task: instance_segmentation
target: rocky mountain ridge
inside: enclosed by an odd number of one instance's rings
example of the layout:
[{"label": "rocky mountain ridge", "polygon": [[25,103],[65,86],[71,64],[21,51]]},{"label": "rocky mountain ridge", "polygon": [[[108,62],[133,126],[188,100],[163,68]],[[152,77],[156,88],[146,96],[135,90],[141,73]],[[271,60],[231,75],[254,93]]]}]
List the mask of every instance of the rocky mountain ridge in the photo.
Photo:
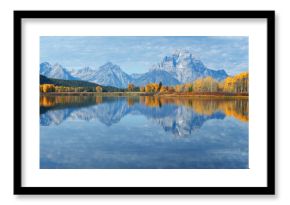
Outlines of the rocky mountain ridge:
[{"label": "rocky mountain ridge", "polygon": [[143,86],[149,83],[157,82],[156,83],[162,82],[163,85],[173,85],[191,82],[199,78],[210,76],[219,81],[223,80],[229,75],[223,70],[215,70],[207,68],[202,61],[195,58],[193,56],[189,51],[180,51],[169,56],[165,56],[160,63],[155,64],[148,72],[141,74],[135,74],[130,75],[123,71],[119,66],[112,63],[113,62],[108,62],[96,69],[86,67],[77,70],[73,69],[70,71],[58,64],[52,65],[46,62],[40,64],[40,74],[50,78],[53,78],[69,80],[81,80],[95,83],[106,86],[112,86],[122,88],[126,88],[130,82],[138,86]]}]

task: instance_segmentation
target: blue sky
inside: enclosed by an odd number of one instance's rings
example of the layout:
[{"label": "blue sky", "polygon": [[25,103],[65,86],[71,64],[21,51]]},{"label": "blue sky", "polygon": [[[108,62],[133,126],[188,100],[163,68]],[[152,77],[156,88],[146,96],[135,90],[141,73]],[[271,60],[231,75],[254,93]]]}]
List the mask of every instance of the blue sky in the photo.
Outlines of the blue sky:
[{"label": "blue sky", "polygon": [[248,37],[236,36],[238,37],[230,36],[227,37],[223,36],[142,36],[108,36],[104,37],[90,36],[42,36],[40,39],[40,62],[58,63],[69,69],[73,68],[78,69],[87,66],[97,68],[109,61],[120,66],[126,73],[143,73],[149,70],[153,65],[158,63],[167,55],[171,55],[177,50],[185,49],[191,52],[196,58],[201,60],[207,67],[215,70],[220,69],[225,69],[231,75],[248,70]]}]

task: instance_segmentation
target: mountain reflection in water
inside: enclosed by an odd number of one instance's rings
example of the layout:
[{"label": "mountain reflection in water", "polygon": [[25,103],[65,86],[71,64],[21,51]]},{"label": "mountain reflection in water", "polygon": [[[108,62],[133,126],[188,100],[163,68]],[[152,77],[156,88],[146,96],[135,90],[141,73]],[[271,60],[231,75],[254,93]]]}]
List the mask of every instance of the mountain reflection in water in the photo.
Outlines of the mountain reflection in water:
[{"label": "mountain reflection in water", "polygon": [[91,121],[96,119],[107,126],[110,126],[120,122],[122,118],[129,114],[136,115],[142,115],[160,125],[164,131],[173,133],[176,137],[186,137],[196,130],[202,127],[205,122],[212,119],[223,119],[227,116],[232,117],[241,122],[248,122],[248,99],[196,99],[184,97],[183,98],[169,97],[144,96],[136,97],[112,97],[90,96],[40,96],[40,126],[52,126],[59,125],[67,120],[78,120]]},{"label": "mountain reflection in water", "polygon": [[85,96],[41,96],[40,101],[40,168],[45,169],[248,169],[248,100],[236,99],[197,99],[182,97],[152,97],[147,96],[135,97],[107,97]]}]

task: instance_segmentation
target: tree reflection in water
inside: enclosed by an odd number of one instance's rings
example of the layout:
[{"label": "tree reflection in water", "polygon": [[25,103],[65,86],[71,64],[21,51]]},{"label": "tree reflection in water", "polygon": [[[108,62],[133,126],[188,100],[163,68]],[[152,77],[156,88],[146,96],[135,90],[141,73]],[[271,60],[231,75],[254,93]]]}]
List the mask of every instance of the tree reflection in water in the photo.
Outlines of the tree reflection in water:
[{"label": "tree reflection in water", "polygon": [[112,97],[90,96],[40,96],[40,124],[43,126],[58,125],[67,119],[74,120],[84,120],[88,121],[97,119],[104,124],[108,126],[117,123],[128,114],[145,116],[149,119],[153,120],[163,127],[164,131],[171,132],[177,136],[182,137],[190,135],[194,130],[198,129],[207,121],[213,119],[223,119],[227,116],[232,117],[243,122],[248,122],[248,100],[246,99],[199,98],[179,97],[163,97],[151,96],[129,97]]}]

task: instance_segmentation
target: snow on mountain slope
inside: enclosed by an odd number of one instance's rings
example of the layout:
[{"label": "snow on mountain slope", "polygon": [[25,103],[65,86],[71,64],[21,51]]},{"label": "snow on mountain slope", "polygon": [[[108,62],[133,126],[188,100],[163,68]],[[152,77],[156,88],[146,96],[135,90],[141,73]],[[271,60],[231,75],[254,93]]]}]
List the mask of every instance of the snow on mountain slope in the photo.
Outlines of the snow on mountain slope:
[{"label": "snow on mountain slope", "polygon": [[77,70],[68,71],[65,68],[58,64],[52,65],[46,62],[40,64],[40,74],[50,78],[55,78],[69,80],[81,80],[95,83],[106,86],[112,86],[120,88],[126,88],[130,82],[138,86],[143,86],[148,83],[157,82],[157,83],[162,82],[163,85],[176,85],[176,84],[192,82],[199,78],[210,76],[217,80],[223,80],[229,75],[223,70],[213,70],[206,67],[201,60],[194,58],[190,52],[183,50],[182,51],[176,52],[170,56],[165,56],[162,61],[147,72],[143,74],[136,74],[129,75],[122,70],[119,66],[109,62],[105,64],[97,69],[94,69],[87,67]]},{"label": "snow on mountain slope", "polygon": [[152,70],[142,75],[138,78],[134,80],[133,79],[133,84],[139,86],[143,86],[149,83],[153,83],[153,82],[157,83],[162,82],[163,85],[175,85],[181,83],[176,79],[169,73],[163,70]]},{"label": "snow on mountain slope", "polygon": [[199,60],[194,58],[190,52],[186,51],[182,51],[174,53],[172,56],[165,56],[161,62],[162,63],[160,63],[153,67],[153,70],[163,70],[168,72],[169,73],[179,81],[183,83],[191,82],[199,78],[203,77],[210,76],[216,79],[217,80],[222,80],[226,78],[228,76],[224,70],[217,70],[219,71],[212,70],[208,68]]},{"label": "snow on mountain slope", "polygon": [[84,68],[77,70],[71,70],[71,72],[70,72],[73,77],[80,79],[84,81],[88,81],[90,82],[94,81],[97,71],[96,69],[93,69],[89,67],[84,67]]},{"label": "snow on mountain slope", "polygon": [[40,64],[40,74],[45,76],[49,78],[59,79],[70,80],[77,80],[77,78],[73,77],[66,69],[59,64],[54,64],[53,66],[50,64],[46,62]]},{"label": "snow on mountain slope", "polygon": [[132,80],[132,79],[128,74],[121,70],[121,68],[117,65],[115,65],[110,62],[107,63],[99,68],[94,75],[90,80],[90,82],[94,82],[105,86],[112,86],[116,87],[123,88],[127,87],[128,85]]}]

